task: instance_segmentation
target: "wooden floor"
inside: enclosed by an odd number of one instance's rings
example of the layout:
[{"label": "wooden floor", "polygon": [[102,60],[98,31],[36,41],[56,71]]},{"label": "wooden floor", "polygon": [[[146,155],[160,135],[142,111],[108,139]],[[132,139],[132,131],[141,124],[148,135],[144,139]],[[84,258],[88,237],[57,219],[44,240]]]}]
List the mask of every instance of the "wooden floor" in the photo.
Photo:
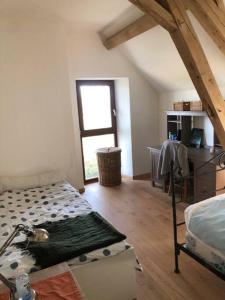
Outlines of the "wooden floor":
[{"label": "wooden floor", "polygon": [[[153,299],[162,300],[176,299],[201,300],[220,300],[225,299],[225,282],[218,278],[187,256],[182,253],[180,259],[180,264],[181,274],[177,274],[173,273],[173,256],[171,206],[169,197],[158,188],[152,188],[149,181],[134,181],[130,179],[124,179],[121,185],[113,188],[103,187],[97,183],[91,184],[86,186],[85,198],[91,203],[94,209],[98,211],[116,227],[122,232],[126,234],[129,242],[135,247],[135,251],[144,270],[144,273],[137,272],[137,287],[139,300],[149,300]],[[184,207],[180,205],[178,215],[182,221]],[[180,232],[180,236],[183,237],[183,232]]]}]

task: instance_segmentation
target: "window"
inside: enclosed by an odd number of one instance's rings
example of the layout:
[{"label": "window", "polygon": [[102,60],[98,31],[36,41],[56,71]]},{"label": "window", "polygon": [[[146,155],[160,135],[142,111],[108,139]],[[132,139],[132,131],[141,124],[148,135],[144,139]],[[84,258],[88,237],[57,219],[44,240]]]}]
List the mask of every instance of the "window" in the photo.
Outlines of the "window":
[{"label": "window", "polygon": [[79,119],[80,129],[83,159],[84,178],[85,182],[96,180],[98,173],[96,153],[97,148],[117,146],[116,112],[115,101],[114,82],[109,80],[76,80]]}]

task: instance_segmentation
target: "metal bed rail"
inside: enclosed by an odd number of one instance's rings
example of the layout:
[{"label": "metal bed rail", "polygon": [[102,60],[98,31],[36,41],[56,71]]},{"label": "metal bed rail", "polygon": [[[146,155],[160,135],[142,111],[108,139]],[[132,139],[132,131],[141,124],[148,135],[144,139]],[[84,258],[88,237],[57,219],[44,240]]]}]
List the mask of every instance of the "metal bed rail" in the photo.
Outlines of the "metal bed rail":
[{"label": "metal bed rail", "polygon": [[[216,269],[206,261],[204,259],[197,255],[187,248],[185,243],[179,243],[178,240],[178,227],[186,224],[184,223],[186,222],[177,222],[177,206],[178,202],[176,200],[175,184],[174,171],[174,164],[175,163],[171,162],[170,173],[172,201],[172,205],[173,227],[174,249],[175,268],[174,271],[176,273],[180,273],[179,264],[179,256],[181,251],[185,253],[220,278],[224,280],[225,280],[225,274],[222,273]],[[215,162],[219,167],[219,169],[214,171],[216,172],[220,172],[219,171],[225,170],[225,151],[220,151],[222,152],[217,153],[214,157],[207,162],[198,167],[198,170],[202,170],[207,164]],[[207,174],[209,174],[205,172],[199,174],[199,176]],[[219,189],[221,192],[221,190],[225,190],[225,185],[223,188]],[[193,176],[188,176],[189,179]]]}]

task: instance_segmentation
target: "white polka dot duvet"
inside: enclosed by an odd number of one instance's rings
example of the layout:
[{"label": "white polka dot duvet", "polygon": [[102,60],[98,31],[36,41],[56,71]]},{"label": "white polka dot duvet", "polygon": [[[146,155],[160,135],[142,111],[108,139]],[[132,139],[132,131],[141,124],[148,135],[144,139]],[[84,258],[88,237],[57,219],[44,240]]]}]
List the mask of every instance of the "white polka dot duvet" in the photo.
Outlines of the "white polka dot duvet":
[{"label": "white polka dot duvet", "polygon": [[[75,217],[79,215],[90,213],[92,209],[89,203],[67,182],[60,182],[53,184],[25,190],[16,190],[8,191],[0,195],[0,247],[1,247],[18,224],[23,224],[31,226],[40,224],[49,221],[56,221]],[[0,259],[0,272],[2,273],[8,278],[15,277],[20,267],[26,272],[29,273],[41,269],[35,263],[35,259],[30,255],[28,251],[18,249],[14,246],[10,246]],[[84,254],[69,261],[70,266],[88,263],[99,259],[118,254],[130,248],[130,245],[123,241],[122,242],[114,244],[103,249],[100,249]],[[13,243],[23,241],[27,238],[22,232],[14,239]]]}]

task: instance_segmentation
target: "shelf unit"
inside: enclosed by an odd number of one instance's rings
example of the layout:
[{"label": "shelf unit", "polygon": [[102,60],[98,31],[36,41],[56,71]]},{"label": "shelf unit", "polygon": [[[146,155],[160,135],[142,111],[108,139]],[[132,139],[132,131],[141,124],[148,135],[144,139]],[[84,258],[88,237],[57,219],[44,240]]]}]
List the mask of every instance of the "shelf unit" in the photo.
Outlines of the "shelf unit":
[{"label": "shelf unit", "polygon": [[207,117],[207,113],[204,111],[166,111],[167,116],[189,116],[194,117],[194,116],[198,117],[196,116],[202,117],[200,116],[205,117]]},{"label": "shelf unit", "polygon": [[[169,133],[176,134],[179,140],[186,145],[188,145],[190,141],[191,135],[191,131],[194,126],[194,119],[197,117],[208,117],[206,112],[204,111],[173,111],[169,110],[171,111],[166,111],[167,119],[167,138],[169,138]],[[219,146],[219,141],[214,131],[214,146]]]},{"label": "shelf unit", "polygon": [[172,133],[172,134],[176,134],[178,140],[183,141],[181,142],[187,145],[189,143],[191,135],[192,121],[192,119],[190,115],[188,114],[187,116],[186,112],[168,111],[167,114],[167,138],[169,138],[169,134]]}]

